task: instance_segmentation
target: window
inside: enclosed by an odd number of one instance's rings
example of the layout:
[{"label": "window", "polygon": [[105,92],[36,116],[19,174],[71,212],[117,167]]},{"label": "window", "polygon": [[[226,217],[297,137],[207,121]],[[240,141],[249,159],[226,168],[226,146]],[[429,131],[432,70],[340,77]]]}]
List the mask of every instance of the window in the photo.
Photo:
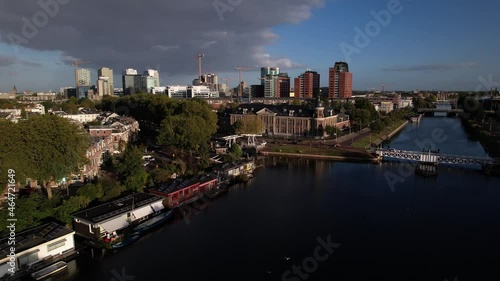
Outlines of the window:
[{"label": "window", "polygon": [[31,252],[19,257],[18,259],[19,261],[19,265],[21,266],[30,264],[36,262],[38,259],[38,254],[39,250],[38,250]]},{"label": "window", "polygon": [[65,246],[66,239],[62,239],[62,240],[57,241],[48,245],[47,246],[47,251],[49,252],[61,247]]}]

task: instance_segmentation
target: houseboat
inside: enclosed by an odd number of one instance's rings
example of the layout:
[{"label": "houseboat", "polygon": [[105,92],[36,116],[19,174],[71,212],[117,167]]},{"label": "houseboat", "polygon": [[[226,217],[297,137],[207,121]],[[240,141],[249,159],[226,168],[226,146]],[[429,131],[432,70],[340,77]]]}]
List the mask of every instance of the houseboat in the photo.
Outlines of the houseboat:
[{"label": "houseboat", "polygon": [[[31,271],[36,271],[63,260],[69,260],[77,255],[74,238],[75,232],[55,222],[51,222],[27,230],[16,233],[15,272],[22,272],[23,269],[27,268]],[[0,276],[8,275],[12,275],[11,270],[12,254],[9,236],[8,235],[0,239]],[[16,275],[11,277],[15,279]],[[45,272],[49,272],[48,268]]]},{"label": "houseboat", "polygon": [[73,224],[76,234],[88,239],[95,241],[102,241],[106,239],[112,239],[119,238],[132,225],[137,224],[147,219],[156,213],[161,211],[165,208],[163,204],[165,198],[146,193],[133,193],[103,204],[77,212],[73,215]]},{"label": "houseboat", "polygon": [[141,223],[132,230],[141,234],[142,234],[161,225],[167,221],[171,218],[173,214],[173,210],[169,210],[167,211],[159,214]]},{"label": "houseboat", "polygon": [[242,160],[244,161],[240,161],[231,163],[227,163],[221,164],[215,167],[214,170],[218,175],[218,176],[229,179],[233,179],[241,174],[252,174],[255,169],[255,162],[252,160]]},{"label": "houseboat", "polygon": [[67,263],[63,261],[60,261],[56,263],[42,269],[31,274],[31,277],[35,279],[36,280],[40,280],[64,270],[67,268]]},{"label": "houseboat", "polygon": [[169,209],[177,208],[183,205],[191,203],[196,201],[202,197],[208,192],[216,188],[218,183],[217,177],[210,175],[206,175],[190,179],[186,179],[178,178],[170,182],[161,184],[149,190],[150,193],[166,198],[166,203]]},{"label": "houseboat", "polygon": [[119,249],[127,246],[137,241],[140,237],[139,233],[135,233],[127,237],[122,238],[123,240],[117,243],[111,245],[111,248],[114,249]]}]

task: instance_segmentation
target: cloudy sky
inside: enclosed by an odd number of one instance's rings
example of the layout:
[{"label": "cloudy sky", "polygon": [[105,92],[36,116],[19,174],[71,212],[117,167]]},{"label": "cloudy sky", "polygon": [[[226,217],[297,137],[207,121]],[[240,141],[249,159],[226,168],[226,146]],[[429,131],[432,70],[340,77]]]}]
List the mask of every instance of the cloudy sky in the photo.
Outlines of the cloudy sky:
[{"label": "cloudy sky", "polygon": [[[134,68],[142,71],[147,68],[158,68],[162,85],[190,83],[197,75],[197,54],[204,53],[203,72],[231,78],[230,85],[235,87],[239,74],[233,67],[240,65],[257,69],[263,66],[279,67],[294,78],[308,68],[320,72],[322,86],[327,86],[328,68],[338,61],[347,61],[354,76],[354,88],[358,90],[379,89],[384,83],[387,90],[402,89],[476,90],[488,81],[500,81],[499,57],[500,53],[498,32],[500,3],[489,0],[403,0],[398,4],[397,0],[140,0],[0,0],[0,92],[9,92],[15,84],[20,91],[57,90],[61,87],[74,85],[74,72],[70,62],[76,59],[91,62],[84,66],[92,69],[93,80],[97,79],[97,69],[104,66],[113,68],[115,72],[115,87],[121,87],[121,73],[124,68]],[[243,73],[244,80],[251,84],[258,84],[258,72],[249,70]]]}]

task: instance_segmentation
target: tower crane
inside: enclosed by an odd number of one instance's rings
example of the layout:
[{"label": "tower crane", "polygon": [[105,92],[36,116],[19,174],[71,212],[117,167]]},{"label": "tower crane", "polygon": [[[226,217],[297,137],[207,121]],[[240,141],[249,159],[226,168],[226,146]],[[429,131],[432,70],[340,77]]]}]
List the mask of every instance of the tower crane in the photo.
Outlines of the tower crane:
[{"label": "tower crane", "polygon": [[245,70],[254,70],[254,68],[246,67],[244,67],[240,65],[239,67],[235,67],[235,70],[239,70],[239,84],[240,82],[239,88],[239,92],[238,94],[241,98],[243,91],[242,86],[243,88],[242,81],[242,71]]}]

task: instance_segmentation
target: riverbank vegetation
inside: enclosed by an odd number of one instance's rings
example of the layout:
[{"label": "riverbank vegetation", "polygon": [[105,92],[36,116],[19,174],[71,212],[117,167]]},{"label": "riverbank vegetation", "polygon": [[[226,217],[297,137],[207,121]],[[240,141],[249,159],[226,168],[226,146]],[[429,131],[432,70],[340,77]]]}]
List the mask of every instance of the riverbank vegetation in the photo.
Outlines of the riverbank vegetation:
[{"label": "riverbank vegetation", "polygon": [[314,146],[312,144],[308,145],[275,145],[273,144],[269,145],[262,151],[267,152],[274,152],[292,154],[312,155],[333,156],[343,157],[350,158],[372,158],[371,155],[363,151],[354,150],[346,148],[335,148],[330,145],[323,144],[319,144],[315,143]]},{"label": "riverbank vegetation", "polygon": [[[208,165],[209,140],[217,129],[217,118],[206,102],[198,99],[186,100],[175,100],[162,95],[133,95],[121,98],[105,97],[100,104],[90,104],[85,100],[71,99],[59,106],[73,114],[79,105],[114,112],[121,115],[132,116],[142,124],[151,124],[145,131],[154,135],[141,135],[141,141],[145,143],[152,140],[153,145],[160,144],[172,157],[157,160],[154,165],[145,164],[142,157],[145,147],[130,145],[120,156],[109,156],[104,162],[98,179],[90,182],[68,186],[63,179],[80,172],[80,168],[86,163],[86,152],[90,144],[90,135],[67,120],[54,115],[33,116],[16,124],[9,121],[0,120],[0,131],[10,137],[0,139],[0,147],[1,171],[14,168],[20,192],[16,200],[15,216],[18,220],[16,224],[16,232],[42,224],[48,220],[57,220],[71,228],[71,213],[115,198],[126,192],[138,192],[157,183],[166,181],[174,175],[184,175],[195,174],[205,169]],[[39,189],[24,188],[25,179],[38,179],[38,183],[46,187],[47,198],[43,191]],[[7,200],[0,212],[0,232],[6,229],[5,224],[9,215]],[[52,192],[49,182],[54,182],[60,186]],[[47,107],[58,109],[56,104],[46,104]],[[240,151],[234,151],[234,155],[239,155]],[[5,186],[5,180],[0,180]]]},{"label": "riverbank vegetation", "polygon": [[[466,131],[470,137],[481,142],[491,157],[500,158],[500,109],[497,109],[494,115],[487,115],[485,111],[485,104],[481,103],[475,96],[466,94],[460,94],[457,103],[458,107],[464,110],[464,113],[461,117],[462,123]],[[492,109],[491,107],[486,109]]]},{"label": "riverbank vegetation", "polygon": [[406,122],[409,118],[415,114],[412,108],[407,107],[399,110],[395,110],[388,113],[380,113],[375,111],[376,114],[368,119],[369,128],[371,133],[354,142],[353,142],[352,146],[356,148],[362,149],[366,149],[373,143],[378,144],[389,137],[389,135]]},{"label": "riverbank vegetation", "polygon": [[459,95],[457,103],[458,108],[464,109],[464,113],[461,117],[462,123],[466,131],[472,139],[479,141],[485,148],[491,157],[500,158],[500,109],[497,109],[494,115],[487,115],[484,109],[492,110],[491,101],[486,100],[482,103],[473,95],[463,93]]}]

